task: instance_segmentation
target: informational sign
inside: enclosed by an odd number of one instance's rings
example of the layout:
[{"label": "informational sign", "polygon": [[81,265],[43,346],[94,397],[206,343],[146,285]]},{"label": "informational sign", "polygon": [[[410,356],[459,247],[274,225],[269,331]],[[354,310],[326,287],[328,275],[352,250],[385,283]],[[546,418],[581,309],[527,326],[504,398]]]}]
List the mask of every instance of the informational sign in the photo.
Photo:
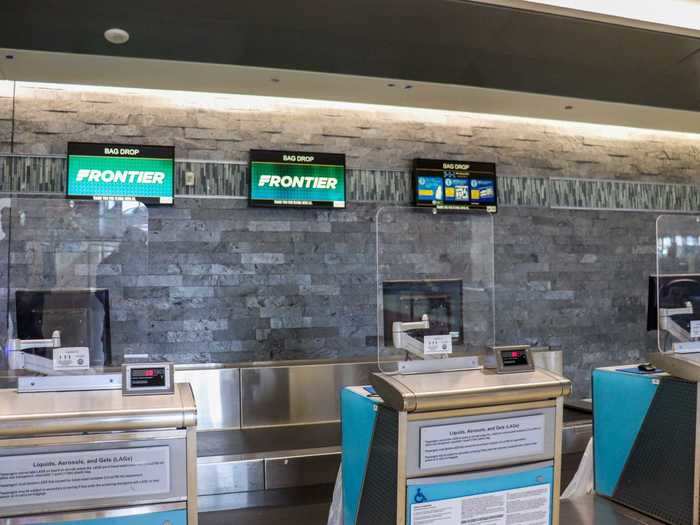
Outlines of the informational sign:
[{"label": "informational sign", "polygon": [[700,338],[700,320],[691,320],[690,323],[690,335],[691,339],[695,339]]},{"label": "informational sign", "polygon": [[513,524],[536,525],[549,525],[551,508],[551,488],[549,484],[542,484],[533,486],[430,502],[411,504],[411,525],[461,525],[467,523],[477,525],[508,525]]},{"label": "informational sign", "polygon": [[452,339],[451,335],[426,335],[424,338],[424,355],[447,354],[452,354]]},{"label": "informational sign", "polygon": [[466,161],[454,161],[423,159],[414,159],[414,168],[415,204],[419,206],[431,206],[440,209],[460,210],[481,209],[494,214],[497,210],[497,184],[495,164],[489,163]]},{"label": "informational sign", "polygon": [[167,493],[170,491],[170,464],[169,447],[165,446],[100,450],[0,457],[0,508],[72,501]]},{"label": "informational sign", "polygon": [[545,446],[545,417],[542,413],[524,416],[424,427],[420,429],[420,469],[431,469],[474,464],[518,458],[542,454]]},{"label": "informational sign", "polygon": [[90,369],[89,348],[85,347],[62,347],[53,350],[53,368],[58,371]]},{"label": "informational sign", "polygon": [[250,154],[249,183],[249,204],[255,206],[310,207],[346,208],[345,155],[338,154],[252,150]]},{"label": "informational sign", "polygon": [[169,146],[148,146],[113,144],[68,143],[67,197],[98,200],[135,200],[150,204],[172,204],[174,192],[174,148]]}]

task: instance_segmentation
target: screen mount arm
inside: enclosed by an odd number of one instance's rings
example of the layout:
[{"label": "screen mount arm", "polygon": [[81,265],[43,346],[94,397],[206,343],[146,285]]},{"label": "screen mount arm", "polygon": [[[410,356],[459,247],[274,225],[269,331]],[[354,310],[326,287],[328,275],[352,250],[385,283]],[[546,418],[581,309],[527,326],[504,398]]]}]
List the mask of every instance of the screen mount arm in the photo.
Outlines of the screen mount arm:
[{"label": "screen mount arm", "polygon": [[61,335],[59,329],[52,332],[52,337],[47,339],[11,339],[9,342],[9,349],[11,352],[16,351],[22,351],[31,348],[59,348],[61,345]]},{"label": "screen mount arm", "polygon": [[430,328],[429,318],[427,314],[423,314],[421,321],[411,322],[392,322],[392,340],[395,348],[405,350],[421,358],[425,358],[424,351],[424,343],[406,333],[412,330],[426,330]]},{"label": "screen mount arm", "polygon": [[22,369],[41,374],[49,375],[54,373],[53,360],[26,352],[23,350],[34,348],[45,348],[56,349],[61,347],[61,336],[60,331],[54,330],[50,339],[10,339],[8,342],[8,360],[9,368],[13,370]]},{"label": "screen mount arm", "polygon": [[660,328],[668,332],[680,341],[684,342],[691,341],[690,333],[673,320],[673,315],[691,315],[694,313],[692,303],[686,301],[685,307],[677,308],[659,308]]}]

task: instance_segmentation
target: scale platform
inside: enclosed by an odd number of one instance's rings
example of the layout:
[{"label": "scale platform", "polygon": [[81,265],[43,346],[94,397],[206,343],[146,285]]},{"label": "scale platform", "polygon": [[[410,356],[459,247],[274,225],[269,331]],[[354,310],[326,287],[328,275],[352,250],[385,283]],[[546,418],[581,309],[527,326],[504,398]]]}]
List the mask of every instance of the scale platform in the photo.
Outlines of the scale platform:
[{"label": "scale platform", "polygon": [[649,355],[649,361],[654,366],[673,376],[692,382],[700,382],[700,353],[665,353],[657,352]]},{"label": "scale platform", "polygon": [[571,381],[541,368],[531,372],[511,374],[497,374],[492,370],[480,370],[450,371],[435,373],[406,375],[377,373],[371,376],[371,383],[386,405],[398,411],[413,412],[421,412],[506,404],[553,399],[568,395],[571,391]]}]

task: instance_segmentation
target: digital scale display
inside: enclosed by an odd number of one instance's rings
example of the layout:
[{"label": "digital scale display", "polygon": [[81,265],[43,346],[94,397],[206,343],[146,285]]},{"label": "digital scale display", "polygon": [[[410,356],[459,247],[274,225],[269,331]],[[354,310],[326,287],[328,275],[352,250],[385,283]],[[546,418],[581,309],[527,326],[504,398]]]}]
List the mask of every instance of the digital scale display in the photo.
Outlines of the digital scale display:
[{"label": "digital scale display", "polygon": [[130,380],[131,388],[148,387],[166,387],[166,372],[164,368],[133,368],[131,372]]},{"label": "digital scale display", "polygon": [[521,350],[511,351],[507,350],[501,352],[504,367],[521,366],[529,364],[528,359],[528,355],[525,350]]},{"label": "digital scale display", "polygon": [[172,363],[165,362],[161,363],[154,363],[143,362],[139,363],[124,363],[122,366],[122,389],[123,395],[174,394],[174,367]]},{"label": "digital scale display", "polygon": [[526,346],[513,346],[509,347],[504,347],[495,349],[496,359],[496,365],[497,373],[501,374],[505,374],[523,372],[532,372],[535,368],[534,363],[530,349]]}]

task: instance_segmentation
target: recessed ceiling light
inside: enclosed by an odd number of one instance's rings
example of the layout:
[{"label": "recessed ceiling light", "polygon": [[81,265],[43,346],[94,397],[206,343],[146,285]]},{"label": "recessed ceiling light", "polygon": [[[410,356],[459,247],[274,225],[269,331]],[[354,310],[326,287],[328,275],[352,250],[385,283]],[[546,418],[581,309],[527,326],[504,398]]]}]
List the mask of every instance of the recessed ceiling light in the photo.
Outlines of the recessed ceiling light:
[{"label": "recessed ceiling light", "polygon": [[124,44],[129,41],[130,36],[128,32],[120,28],[112,28],[105,31],[104,36],[107,41],[112,44],[119,45]]}]

